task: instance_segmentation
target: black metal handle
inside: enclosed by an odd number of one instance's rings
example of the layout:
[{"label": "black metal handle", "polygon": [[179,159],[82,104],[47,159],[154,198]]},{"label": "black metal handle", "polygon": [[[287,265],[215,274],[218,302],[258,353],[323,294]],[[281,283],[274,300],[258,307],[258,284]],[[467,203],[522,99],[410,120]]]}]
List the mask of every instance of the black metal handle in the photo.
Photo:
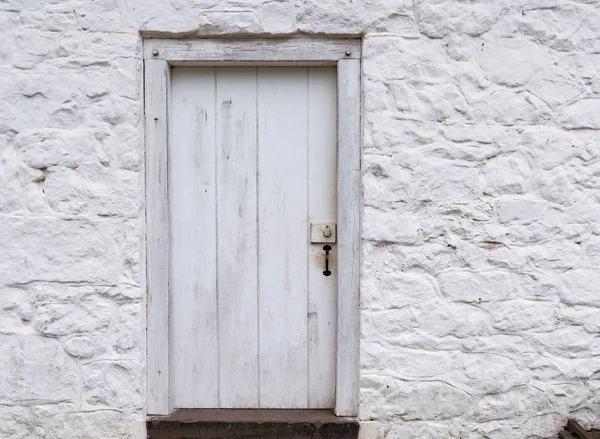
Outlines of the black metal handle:
[{"label": "black metal handle", "polygon": [[329,245],[325,245],[323,248],[323,249],[325,252],[325,269],[322,273],[326,276],[330,276],[332,274],[330,270],[329,269],[329,253],[332,249],[333,248]]}]

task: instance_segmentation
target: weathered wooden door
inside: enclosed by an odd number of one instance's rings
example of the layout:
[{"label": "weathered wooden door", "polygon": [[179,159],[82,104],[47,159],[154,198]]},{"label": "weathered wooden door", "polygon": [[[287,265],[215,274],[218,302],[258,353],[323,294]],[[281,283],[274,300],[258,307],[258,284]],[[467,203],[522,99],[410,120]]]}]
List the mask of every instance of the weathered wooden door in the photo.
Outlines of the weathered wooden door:
[{"label": "weathered wooden door", "polygon": [[[337,275],[335,242],[327,258],[324,243],[311,243],[311,223],[336,223],[337,112],[336,107],[336,72],[334,67],[173,67],[171,74],[172,87],[169,162],[169,190],[171,226],[170,309],[170,354],[173,407],[238,408],[325,408],[334,407],[335,389]],[[323,275],[327,259],[331,275]]]}]

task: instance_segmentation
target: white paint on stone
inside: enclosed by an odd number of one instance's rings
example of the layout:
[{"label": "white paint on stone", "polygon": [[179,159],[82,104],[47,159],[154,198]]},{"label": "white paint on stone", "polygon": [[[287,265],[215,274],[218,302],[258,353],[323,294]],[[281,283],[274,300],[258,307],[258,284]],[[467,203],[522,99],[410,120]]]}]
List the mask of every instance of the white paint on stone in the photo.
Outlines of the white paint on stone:
[{"label": "white paint on stone", "polygon": [[142,368],[138,361],[124,360],[97,360],[82,365],[82,395],[84,402],[94,407],[115,408],[121,409],[126,408],[141,409],[141,401],[137,398],[131,398],[141,391],[142,373]]},{"label": "white paint on stone", "polygon": [[139,323],[142,319],[141,315],[143,311],[141,303],[126,303],[118,308],[112,336],[112,344],[114,351],[123,353],[131,351],[135,349],[138,356],[142,346],[142,335],[139,330]]},{"label": "white paint on stone", "polygon": [[144,438],[144,327],[142,65],[140,32],[178,36],[363,35],[364,126],[361,309],[361,417],[370,438],[554,438],[568,416],[600,429],[599,406],[600,253],[599,163],[600,149],[600,10],[596,0],[463,1],[457,0],[272,1],[262,0],[97,0],[93,2],[12,0],[0,2],[0,223],[0,436],[15,438]]},{"label": "white paint on stone", "polygon": [[33,324],[34,329],[38,331],[43,335],[56,336],[100,331],[108,327],[110,320],[112,308],[110,301],[100,298],[94,298],[77,303],[48,303],[36,304],[35,308],[35,318]]},{"label": "white paint on stone", "polygon": [[75,358],[83,359],[87,359],[104,354],[107,350],[106,346],[108,342],[106,338],[101,336],[88,336],[85,335],[81,336],[77,336],[70,338],[63,342],[63,347],[68,354]]},{"label": "white paint on stone", "polygon": [[559,116],[559,120],[562,126],[567,129],[600,129],[600,99],[583,99],[568,105]]},{"label": "white paint on stone", "polygon": [[6,284],[21,284],[35,281],[82,282],[109,284],[116,284],[120,268],[118,241],[120,224],[115,222],[81,219],[64,220],[51,216],[5,216],[0,216],[0,240],[3,244],[0,254],[4,261],[0,268],[0,277]]},{"label": "white paint on stone", "polygon": [[0,334],[33,334],[34,330],[31,326],[31,321],[33,317],[33,307],[29,298],[29,294],[26,288],[5,288],[2,292],[2,296],[0,296]]},{"label": "white paint on stone", "polygon": [[4,405],[29,405],[37,403],[72,401],[76,400],[81,376],[78,367],[62,348],[58,340],[36,335],[1,335],[0,340],[0,403]]}]

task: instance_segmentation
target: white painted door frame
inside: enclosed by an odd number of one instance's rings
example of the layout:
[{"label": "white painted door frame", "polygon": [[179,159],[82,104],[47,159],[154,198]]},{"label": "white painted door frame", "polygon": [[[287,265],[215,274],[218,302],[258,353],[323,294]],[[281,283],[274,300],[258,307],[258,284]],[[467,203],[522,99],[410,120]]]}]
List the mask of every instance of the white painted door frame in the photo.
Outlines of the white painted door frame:
[{"label": "white painted door frame", "polygon": [[358,408],[359,376],[359,310],[361,171],[361,41],[354,39],[315,39],[294,38],[261,40],[201,40],[145,39],[143,49],[144,69],[146,220],[147,347],[147,414],[165,415],[171,413],[169,362],[169,290],[170,236],[168,186],[168,174],[170,67],[190,65],[296,65],[333,65],[337,66],[338,120],[337,208],[338,214],[338,310],[335,414],[339,416],[356,416]]}]

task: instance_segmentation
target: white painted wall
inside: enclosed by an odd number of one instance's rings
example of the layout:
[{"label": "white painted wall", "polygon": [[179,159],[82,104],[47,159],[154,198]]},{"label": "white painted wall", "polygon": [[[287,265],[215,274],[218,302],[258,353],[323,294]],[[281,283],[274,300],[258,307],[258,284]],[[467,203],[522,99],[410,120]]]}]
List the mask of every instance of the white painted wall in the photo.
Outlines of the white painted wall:
[{"label": "white painted wall", "polygon": [[305,33],[364,34],[364,93],[365,99],[363,255],[362,268],[361,418],[377,420],[388,438],[552,438],[569,415],[590,426],[600,427],[597,372],[600,368],[600,200],[598,193],[600,131],[600,4],[593,0],[478,0],[318,0],[279,1],[159,0],[112,0],[78,1],[8,0],[0,3],[0,284],[0,438],[143,438],[144,377],[143,178],[142,83],[140,30],[169,34],[230,35]]}]

